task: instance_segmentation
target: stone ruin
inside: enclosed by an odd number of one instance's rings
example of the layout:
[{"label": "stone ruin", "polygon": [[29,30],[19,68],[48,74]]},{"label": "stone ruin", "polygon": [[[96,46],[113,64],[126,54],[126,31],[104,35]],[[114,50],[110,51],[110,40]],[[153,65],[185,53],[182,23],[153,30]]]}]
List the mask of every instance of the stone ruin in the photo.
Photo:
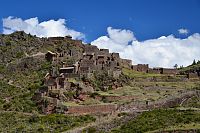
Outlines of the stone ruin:
[{"label": "stone ruin", "polygon": [[[109,73],[116,73],[114,74],[116,78],[118,77],[121,70],[121,67],[119,66],[126,66],[130,68],[132,63],[131,60],[123,59],[122,60],[119,56],[119,53],[109,53],[109,50],[107,49],[99,49],[95,46],[90,45],[86,45],[82,54],[80,56],[80,53],[75,50],[71,50],[70,53],[54,53],[50,51],[47,52],[45,58],[46,56],[47,61],[49,61],[55,63],[62,62],[62,64],[64,66],[61,67],[59,72],[61,73],[68,74],[75,74],[86,75],[95,71],[104,70],[109,71]],[[75,57],[75,54],[79,55],[79,56],[77,56],[77,60],[73,63],[69,65],[70,64],[64,64],[66,63],[61,61],[63,60],[63,57],[69,56],[70,57]]]},{"label": "stone ruin", "polygon": [[[132,61],[127,59],[121,59],[118,53],[109,53],[109,49],[98,49],[97,46],[89,45],[80,46],[84,49],[80,51],[76,49],[71,49],[67,51],[63,50],[58,52],[54,52],[48,51],[45,55],[46,60],[52,63],[55,67],[48,73],[46,75],[44,79],[44,85],[47,87],[42,88],[35,94],[34,98],[37,102],[39,106],[45,114],[48,114],[61,111],[67,113],[68,109],[67,107],[62,105],[62,102],[74,100],[72,101],[84,101],[85,97],[88,93],[93,93],[94,89],[90,83],[86,81],[79,80],[84,77],[89,78],[89,79],[93,77],[94,72],[105,71],[111,76],[116,79],[120,77],[123,67],[134,70],[140,72],[157,74],[174,75],[178,74],[178,71],[176,69],[164,68],[149,68],[149,64],[144,64],[132,65]],[[53,37],[49,40],[59,41],[65,39],[72,39],[69,37]],[[199,73],[189,73],[187,78],[195,78],[199,77]],[[65,62],[65,58],[69,59],[74,58],[74,60],[70,62]],[[76,40],[76,45],[81,45],[82,42]],[[78,82],[71,81],[70,79],[78,79]],[[62,65],[58,67],[58,64]]]},{"label": "stone ruin", "polygon": [[[84,95],[88,93],[93,93],[94,89],[90,83],[86,81],[81,81],[80,79],[83,77],[92,78],[94,72],[103,71],[101,70],[107,71],[108,74],[117,79],[121,74],[122,65],[131,68],[132,61],[120,58],[119,53],[109,53],[109,49],[99,49],[95,46],[89,45],[85,45],[82,54],[78,51],[74,50],[67,51],[54,52],[48,51],[45,56],[46,60],[52,63],[55,67],[47,73],[44,79],[44,84],[47,88],[42,88],[35,94],[34,98],[37,102],[43,112],[47,114],[55,112],[58,107],[62,106],[61,102],[68,101],[80,101],[84,100]],[[71,64],[63,62],[64,58],[67,57],[67,58],[74,57],[75,54],[78,55],[75,62],[71,62]],[[70,81],[71,78],[78,79],[78,82]],[[49,38],[52,39],[59,40],[65,38],[59,38]],[[61,67],[56,67],[57,64],[62,64]],[[68,97],[70,91],[72,98]]]},{"label": "stone ruin", "polygon": [[149,65],[147,64],[136,64],[138,65],[133,65],[132,64],[131,69],[135,71],[147,73],[154,74],[158,74],[171,75],[175,75],[179,73],[177,69],[169,68],[159,68],[161,67],[153,68],[149,68]]},{"label": "stone ruin", "polygon": [[183,73],[180,71],[174,68],[175,69],[171,68],[163,68],[161,67],[149,68],[149,65],[147,64],[136,64],[138,65],[133,65],[132,64],[131,69],[135,71],[147,73],[152,74],[161,74],[170,76],[174,76],[179,75],[186,76],[187,79],[199,79],[200,77],[200,70],[199,68],[196,70],[189,71],[191,70],[189,70]]},{"label": "stone ruin", "polygon": [[136,71],[143,72],[147,73],[149,68],[149,65],[147,64],[139,64],[137,65],[132,65],[131,68]]}]

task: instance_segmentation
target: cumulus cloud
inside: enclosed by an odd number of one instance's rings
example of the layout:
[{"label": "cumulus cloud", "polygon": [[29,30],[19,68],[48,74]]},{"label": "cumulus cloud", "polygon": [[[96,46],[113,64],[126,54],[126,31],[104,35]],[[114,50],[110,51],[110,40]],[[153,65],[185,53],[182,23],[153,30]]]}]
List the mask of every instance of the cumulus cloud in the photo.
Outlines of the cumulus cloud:
[{"label": "cumulus cloud", "polygon": [[189,32],[189,30],[187,29],[182,28],[178,30],[179,34],[183,34],[187,35]]},{"label": "cumulus cloud", "polygon": [[72,36],[73,39],[82,39],[84,38],[84,34],[81,33],[67,27],[66,25],[66,21],[65,19],[51,20],[40,22],[39,21],[37,17],[24,20],[23,20],[20,18],[9,17],[3,19],[3,33],[5,34],[9,34],[14,32],[15,31],[23,31],[30,34],[35,35],[39,37],[49,37],[64,36],[68,35]]},{"label": "cumulus cloud", "polygon": [[191,64],[191,62],[195,59],[200,59],[200,34],[198,33],[192,35],[187,38],[183,39],[177,38],[172,35],[159,37],[159,38],[147,40],[141,42],[137,40],[134,36],[133,32],[128,30],[114,29],[110,27],[107,28],[108,36],[102,36],[95,40],[91,42],[92,45],[96,45],[100,48],[106,48],[110,49],[110,52],[119,52],[121,57],[133,60],[134,65],[135,64],[139,64],[139,63],[143,64],[145,63],[150,64],[151,67],[173,67],[175,64],[182,65],[186,66]]}]

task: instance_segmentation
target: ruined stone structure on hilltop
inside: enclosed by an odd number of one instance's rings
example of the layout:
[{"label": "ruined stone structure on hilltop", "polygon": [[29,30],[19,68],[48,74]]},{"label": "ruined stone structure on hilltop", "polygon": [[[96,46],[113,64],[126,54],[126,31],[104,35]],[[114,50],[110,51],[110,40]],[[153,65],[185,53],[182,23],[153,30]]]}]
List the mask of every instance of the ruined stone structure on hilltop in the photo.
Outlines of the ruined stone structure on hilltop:
[{"label": "ruined stone structure on hilltop", "polygon": [[174,75],[178,74],[178,70],[177,69],[169,68],[163,68],[159,67],[153,68],[149,68],[149,65],[147,64],[136,64],[138,65],[133,65],[132,64],[131,69],[135,71],[147,73],[154,74],[161,74],[170,75]]},{"label": "ruined stone structure on hilltop", "polygon": [[[37,102],[41,108],[44,113],[48,114],[58,112],[58,108],[63,108],[59,110],[67,112],[67,106],[64,110],[62,102],[71,101],[84,101],[86,96],[90,93],[93,93],[95,89],[88,81],[83,81],[82,78],[91,79],[94,77],[94,73],[98,73],[102,71],[106,72],[110,76],[116,79],[118,79],[122,73],[122,68],[126,68],[131,69],[135,71],[146,73],[161,74],[170,75],[174,75],[178,74],[177,69],[163,68],[149,68],[149,64],[144,64],[132,65],[132,61],[127,59],[121,59],[118,53],[109,53],[109,49],[98,49],[97,46],[89,45],[82,45],[82,41],[76,41],[67,36],[68,37],[56,37],[48,38],[48,40],[52,41],[59,44],[62,40],[66,40],[73,43],[75,46],[75,48],[63,49],[62,48],[55,52],[49,51],[45,54],[46,60],[52,63],[53,68],[46,75],[44,81],[44,85],[47,87],[42,88],[36,93],[34,98]],[[188,78],[196,78],[199,76],[199,72],[194,74],[188,74]],[[111,87],[113,89],[120,87],[114,81]],[[77,79],[74,81],[70,80],[72,79]]]},{"label": "ruined stone structure on hilltop", "polygon": [[[44,85],[48,87],[44,88],[46,89],[42,88],[36,93],[35,98],[41,106],[43,112],[47,114],[55,112],[61,102],[73,100],[77,100],[79,101],[84,100],[83,95],[89,93],[93,93],[94,89],[90,83],[86,81],[82,81],[80,80],[82,77],[91,78],[93,77],[94,72],[98,72],[103,71],[107,72],[111,77],[118,79],[121,73],[122,66],[131,68],[132,63],[130,60],[122,59],[120,58],[119,53],[109,53],[109,49],[99,49],[95,46],[91,45],[85,45],[82,52],[75,49],[71,49],[68,51],[64,51],[54,52],[48,51],[45,56],[46,60],[52,63],[54,66],[50,72],[46,74],[44,81]],[[59,41],[66,38],[59,38],[55,37],[50,39],[55,41]],[[69,81],[71,78],[78,79],[78,82]],[[68,92],[73,93],[73,97],[71,100],[69,96]],[[116,88],[114,82],[112,87]],[[60,67],[55,65],[62,64]],[[69,62],[72,58],[74,60]],[[47,104],[43,104],[46,102]]]},{"label": "ruined stone structure on hilltop", "polygon": [[161,67],[149,68],[149,65],[147,64],[136,64],[138,65],[133,65],[132,64],[131,69],[135,71],[147,73],[152,74],[161,74],[166,75],[170,76],[169,75],[173,76],[180,75],[184,75],[189,79],[199,79],[200,77],[200,70],[199,68],[195,70],[189,70],[183,73],[177,69],[173,68],[163,68]]},{"label": "ruined stone structure on hilltop", "polygon": [[132,67],[131,68],[136,71],[142,72],[146,72],[144,73],[148,72],[149,66],[148,64],[139,64],[137,65],[132,65]]},{"label": "ruined stone structure on hilltop", "polygon": [[[54,52],[49,51],[47,52],[46,57],[47,60],[54,63],[62,62],[62,67],[59,68],[59,72],[64,74],[67,75],[77,74],[87,76],[96,71],[106,70],[108,73],[116,76],[116,78],[118,77],[122,67],[120,66],[132,68],[131,67],[132,63],[131,60],[123,59],[120,58],[118,53],[109,53],[109,50],[107,49],[99,49],[95,46],[89,45],[85,45],[82,55],[80,55],[80,52],[75,51],[77,50],[70,50],[70,52],[52,53]],[[69,62],[67,65],[64,61],[63,63],[63,58],[68,57],[75,57],[75,55],[79,55],[77,60],[69,65]]]}]

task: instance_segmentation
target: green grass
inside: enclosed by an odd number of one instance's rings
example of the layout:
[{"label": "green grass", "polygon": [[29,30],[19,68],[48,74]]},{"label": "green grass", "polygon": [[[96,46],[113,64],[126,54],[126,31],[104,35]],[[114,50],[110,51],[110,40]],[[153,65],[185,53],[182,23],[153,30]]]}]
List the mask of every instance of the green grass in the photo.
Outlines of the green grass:
[{"label": "green grass", "polygon": [[[133,99],[140,101],[144,101],[148,100],[153,101],[165,98],[168,96],[175,96],[179,94],[180,94],[181,91],[184,91],[191,90],[199,86],[200,82],[131,82],[130,85],[127,85],[119,88],[115,90],[102,91],[98,91],[98,94],[102,96],[135,96],[135,98]],[[128,102],[127,100],[123,100],[122,98],[121,102]],[[130,98],[129,102],[131,100]]]},{"label": "green grass", "polygon": [[188,89],[192,89],[198,87],[200,85],[200,81],[195,82],[191,82],[187,81],[189,82],[132,82],[132,85],[130,86],[138,86],[143,88],[146,87],[163,87],[175,89],[186,89],[184,90]]},{"label": "green grass", "polygon": [[69,130],[73,128],[78,127],[91,122],[95,121],[95,118],[91,116],[88,115],[84,116],[68,116],[60,114],[53,114],[44,116],[34,115],[27,115],[18,113],[8,112],[1,112],[0,115],[0,132],[34,132],[41,133],[39,132],[46,133],[50,132],[59,133],[63,131]]},{"label": "green grass", "polygon": [[65,106],[81,106],[79,104],[75,102],[69,102],[71,101],[67,102],[63,102],[62,104]]},{"label": "green grass", "polygon": [[170,109],[164,110],[166,109],[161,109],[159,110],[154,110],[149,112],[145,112],[140,115],[136,118],[123,125],[119,128],[112,131],[112,132],[117,133],[122,133],[120,132],[127,133],[141,133],[149,131],[162,130],[166,129],[172,126],[177,126],[188,124],[192,124],[194,123],[199,125],[200,123],[200,112],[190,111],[192,110],[182,111],[174,109]]},{"label": "green grass", "polygon": [[93,105],[102,104],[99,100],[91,98],[87,98],[86,100],[81,103],[81,105],[87,105],[85,106],[89,105]]},{"label": "green grass", "polygon": [[31,99],[33,95],[36,88],[33,88],[37,86],[37,83],[36,86],[30,86],[30,90],[26,89],[18,88],[11,85],[8,85],[7,83],[0,81],[0,110],[15,111],[24,112],[28,112],[37,111],[37,107],[33,101]]},{"label": "green grass", "polygon": [[200,64],[195,64],[197,65],[191,65],[187,67],[184,67],[178,70],[181,72],[184,72],[192,70],[197,69],[200,67]]},{"label": "green grass", "polygon": [[191,123],[189,124],[182,124],[174,126],[171,126],[163,130],[158,130],[147,132],[145,133],[157,133],[163,131],[171,132],[176,131],[184,131],[191,130],[195,130],[199,132],[200,130],[200,124],[198,123]]},{"label": "green grass", "polygon": [[122,70],[123,74],[131,78],[142,78],[155,77],[159,77],[164,75],[158,74],[153,74],[142,72],[138,72],[130,69],[124,68]]},{"label": "green grass", "polygon": [[[45,62],[41,64],[41,66],[36,70],[14,71],[11,72],[8,70],[5,71],[6,75],[4,80],[0,81],[0,110],[16,111],[23,112],[27,112],[38,111],[37,107],[32,98],[36,90],[38,90],[42,85],[42,81],[44,76],[48,71],[50,67],[50,64],[46,62]],[[8,82],[8,81],[12,81],[11,84],[13,85],[9,85]]]},{"label": "green grass", "polygon": [[4,98],[13,96],[18,95],[22,93],[24,93],[25,90],[21,88],[18,88],[14,86],[8,84],[3,81],[0,81],[0,98]]}]

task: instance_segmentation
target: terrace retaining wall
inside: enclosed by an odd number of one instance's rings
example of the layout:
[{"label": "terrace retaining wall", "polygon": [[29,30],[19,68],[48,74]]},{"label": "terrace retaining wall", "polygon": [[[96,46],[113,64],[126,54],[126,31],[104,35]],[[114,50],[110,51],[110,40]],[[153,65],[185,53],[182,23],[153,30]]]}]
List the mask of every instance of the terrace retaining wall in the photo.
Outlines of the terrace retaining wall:
[{"label": "terrace retaining wall", "polygon": [[66,113],[69,114],[81,114],[79,115],[85,114],[89,114],[104,113],[111,113],[116,111],[117,109],[117,105],[113,104],[108,104],[106,105],[96,105],[80,106],[71,106],[67,108]]}]

